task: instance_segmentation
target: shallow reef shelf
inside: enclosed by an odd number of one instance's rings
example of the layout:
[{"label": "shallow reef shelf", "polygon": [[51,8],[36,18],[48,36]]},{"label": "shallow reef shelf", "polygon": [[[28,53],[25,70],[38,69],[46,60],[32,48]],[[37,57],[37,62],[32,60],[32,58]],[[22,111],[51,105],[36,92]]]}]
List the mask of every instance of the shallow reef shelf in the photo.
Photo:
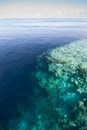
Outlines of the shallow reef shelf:
[{"label": "shallow reef shelf", "polygon": [[[81,39],[83,40],[76,41],[69,44],[63,45],[65,46],[55,48],[44,53],[38,57],[36,71],[35,75],[38,82],[41,88],[46,88],[44,89],[48,92],[48,96],[44,98],[38,103],[40,107],[37,107],[38,111],[37,114],[39,115],[39,119],[37,120],[37,124],[39,121],[41,126],[40,127],[41,130],[74,130],[72,129],[81,130],[87,130],[87,39]],[[39,130],[39,126],[38,129]]]}]

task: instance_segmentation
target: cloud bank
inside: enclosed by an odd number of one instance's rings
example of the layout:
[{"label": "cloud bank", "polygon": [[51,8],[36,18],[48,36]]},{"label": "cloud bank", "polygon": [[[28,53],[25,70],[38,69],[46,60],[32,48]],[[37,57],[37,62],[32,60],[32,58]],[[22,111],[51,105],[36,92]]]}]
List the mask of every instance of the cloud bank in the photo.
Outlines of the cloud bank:
[{"label": "cloud bank", "polygon": [[87,12],[86,14],[87,10],[86,5],[80,5],[80,3],[75,5],[76,4],[65,3],[65,2],[61,4],[60,1],[58,4],[58,1],[56,2],[51,3],[50,1],[50,3],[44,2],[45,3],[41,2],[30,2],[25,0],[25,3],[24,1],[18,2],[14,2],[15,1],[11,2],[9,1],[11,0],[8,0],[7,4],[5,1],[7,0],[4,0],[4,3],[2,4],[0,4],[0,18],[71,18],[75,17],[76,18],[81,17],[79,18],[87,17]]}]

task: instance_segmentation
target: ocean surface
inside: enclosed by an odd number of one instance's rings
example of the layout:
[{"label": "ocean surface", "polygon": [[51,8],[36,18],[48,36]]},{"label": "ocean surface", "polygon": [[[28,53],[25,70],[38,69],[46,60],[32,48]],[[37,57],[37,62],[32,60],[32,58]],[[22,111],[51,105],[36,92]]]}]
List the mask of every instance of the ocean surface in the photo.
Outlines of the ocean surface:
[{"label": "ocean surface", "polygon": [[[30,108],[33,112],[34,111],[33,107],[33,103],[34,97],[36,100],[36,97],[34,89],[35,88],[34,84],[36,84],[34,79],[32,78],[32,74],[36,68],[37,61],[37,57],[44,52],[45,52],[50,49],[52,49],[56,47],[63,46],[72,42],[77,41],[75,40],[87,39],[87,19],[0,19],[0,123],[4,130],[10,130],[9,122],[13,121],[14,123],[14,120],[20,117],[20,112],[18,111],[18,107],[22,106],[22,110],[26,108],[26,106],[30,105],[28,109]],[[38,99],[41,95],[44,95],[42,91],[40,95],[38,95]],[[29,128],[25,130],[32,130]],[[27,100],[29,100],[29,105]],[[15,129],[10,129],[13,130]]]}]

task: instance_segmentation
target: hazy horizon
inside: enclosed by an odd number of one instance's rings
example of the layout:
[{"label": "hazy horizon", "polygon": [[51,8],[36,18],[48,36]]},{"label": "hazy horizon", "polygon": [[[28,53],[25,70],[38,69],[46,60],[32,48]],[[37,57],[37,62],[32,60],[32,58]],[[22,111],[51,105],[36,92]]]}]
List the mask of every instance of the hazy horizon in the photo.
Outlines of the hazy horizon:
[{"label": "hazy horizon", "polygon": [[41,0],[17,0],[19,1],[15,0],[4,0],[2,1],[0,0],[0,18],[87,18],[87,1],[83,0],[84,1],[79,0],[75,1],[76,0],[60,0],[62,1],[56,0],[44,0],[44,2]]}]

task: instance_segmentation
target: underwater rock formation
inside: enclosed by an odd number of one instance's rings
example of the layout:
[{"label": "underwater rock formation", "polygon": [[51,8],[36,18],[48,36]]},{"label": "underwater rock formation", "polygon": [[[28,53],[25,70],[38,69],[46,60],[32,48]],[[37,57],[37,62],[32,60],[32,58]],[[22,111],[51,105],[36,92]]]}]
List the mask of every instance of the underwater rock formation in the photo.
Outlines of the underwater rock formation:
[{"label": "underwater rock formation", "polygon": [[43,130],[74,130],[72,129],[81,130],[87,130],[87,40],[83,39],[66,45],[65,46],[50,50],[43,54],[39,56],[37,63],[37,66],[35,75],[38,82],[41,88],[45,88],[49,95],[41,100],[40,99],[39,106],[37,112],[40,118],[38,119],[42,122],[44,122],[44,126]]}]

